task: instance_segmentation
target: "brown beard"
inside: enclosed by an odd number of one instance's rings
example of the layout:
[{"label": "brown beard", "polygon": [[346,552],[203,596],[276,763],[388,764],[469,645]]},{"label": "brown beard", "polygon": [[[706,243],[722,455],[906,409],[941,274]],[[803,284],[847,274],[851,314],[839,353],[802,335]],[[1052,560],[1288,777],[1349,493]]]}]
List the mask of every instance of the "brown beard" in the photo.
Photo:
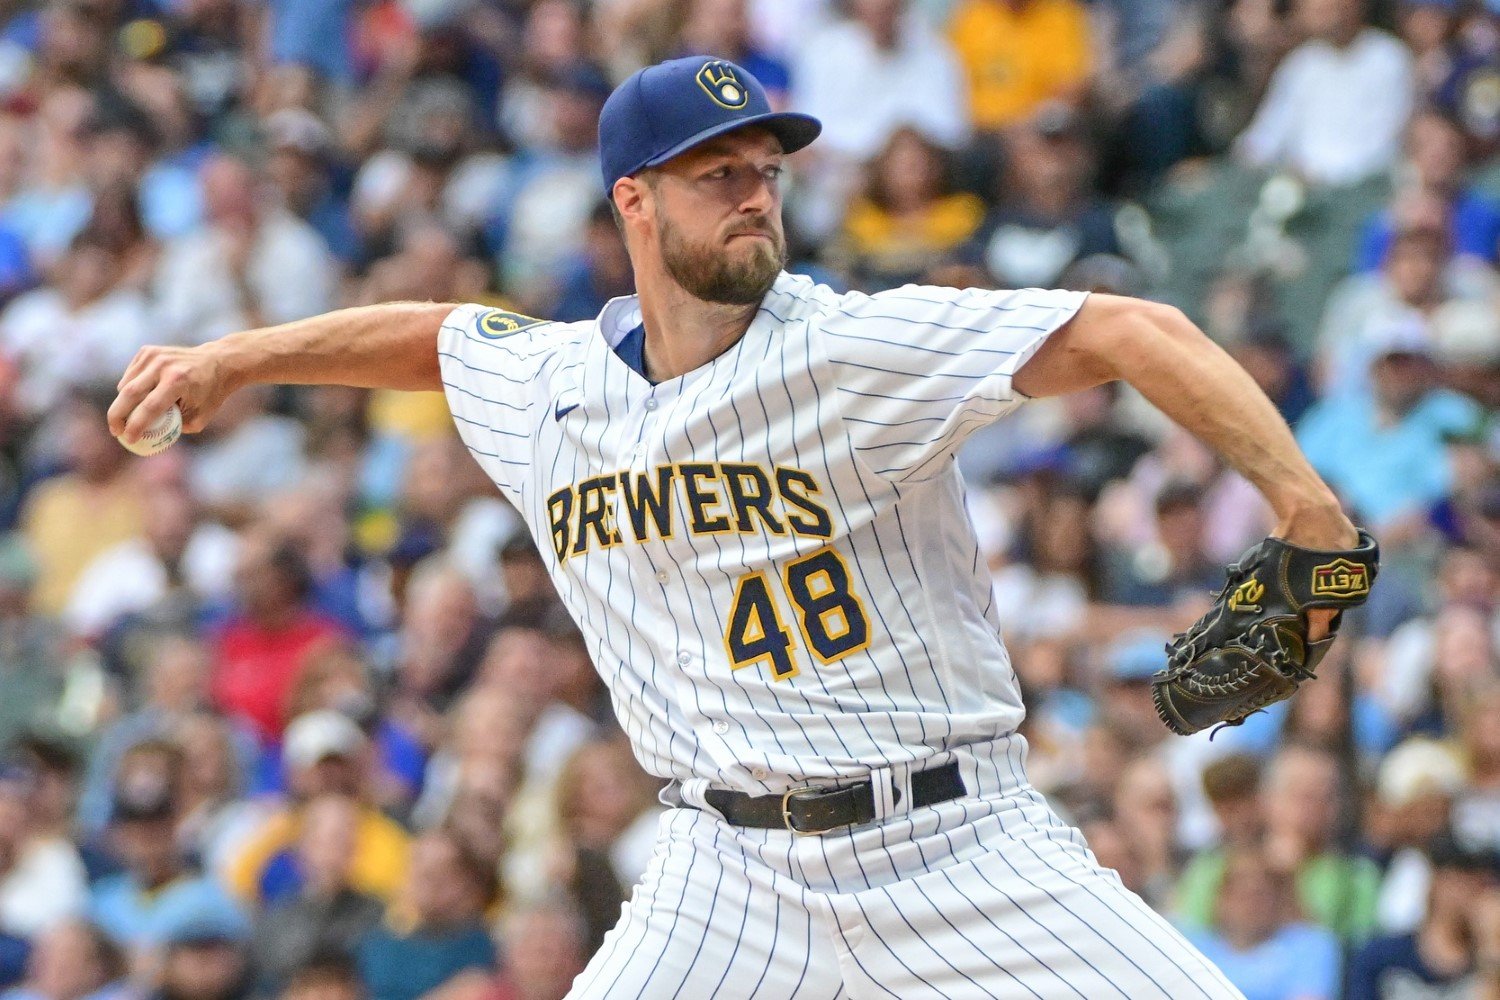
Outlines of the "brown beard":
[{"label": "brown beard", "polygon": [[702,301],[732,305],[750,305],[759,303],[772,286],[788,260],[784,236],[763,219],[761,225],[745,226],[739,232],[762,232],[771,239],[770,245],[757,243],[755,252],[748,261],[731,259],[716,248],[688,241],[658,213],[657,220],[662,236],[662,251],[664,264],[669,274],[684,290]]}]

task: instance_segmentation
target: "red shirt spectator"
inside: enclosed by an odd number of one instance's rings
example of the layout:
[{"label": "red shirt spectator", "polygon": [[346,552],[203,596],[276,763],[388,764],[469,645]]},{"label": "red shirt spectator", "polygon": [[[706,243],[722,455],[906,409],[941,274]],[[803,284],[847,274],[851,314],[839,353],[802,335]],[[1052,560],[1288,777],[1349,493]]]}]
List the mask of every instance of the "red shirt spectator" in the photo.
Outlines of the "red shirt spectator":
[{"label": "red shirt spectator", "polygon": [[301,554],[287,545],[255,540],[246,542],[235,577],[240,608],[217,637],[212,688],[213,702],[226,713],[248,720],[267,742],[278,739],[286,720],[287,702],[310,649],[323,642],[342,640],[346,636],[336,624],[313,611],[306,604],[311,578]]}]

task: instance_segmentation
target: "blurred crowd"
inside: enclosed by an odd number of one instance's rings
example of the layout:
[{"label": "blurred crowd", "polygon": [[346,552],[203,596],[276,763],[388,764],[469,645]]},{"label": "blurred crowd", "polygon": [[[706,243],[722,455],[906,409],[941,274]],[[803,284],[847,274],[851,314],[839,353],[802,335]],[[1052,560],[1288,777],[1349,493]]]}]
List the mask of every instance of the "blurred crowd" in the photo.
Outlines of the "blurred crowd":
[{"label": "blurred crowd", "polygon": [[1483,0],[1004,0],[3,0],[0,18],[0,984],[0,1000],[558,1000],[613,922],[656,841],[658,784],[637,767],[531,539],[455,438],[442,397],[320,388],[241,391],[202,435],[144,461],[111,440],[102,417],[122,368],[144,342],[188,344],[337,307],[395,299],[481,301],[552,319],[581,320],[632,287],[628,261],[599,185],[596,116],[612,85],[644,62],[690,52],[729,57],[755,73],[779,104],[821,116],[823,138],[791,160],[786,198],[793,267],[842,288],[883,289],[911,281],[998,287],[1059,286],[1146,296],[1179,304],[1250,371],[1295,429],[1309,457],[1384,547],[1384,569],[1369,603],[1299,697],[1213,737],[1167,738],[1148,696],[1166,637],[1202,612],[1229,562],[1273,526],[1256,492],[1129,391],[1112,386],[1033,405],[972,439],[960,459],[1027,705],[1032,776],[1123,881],[1185,930],[1254,1000],[1457,1000],[1500,989],[1500,240],[1500,3]]}]

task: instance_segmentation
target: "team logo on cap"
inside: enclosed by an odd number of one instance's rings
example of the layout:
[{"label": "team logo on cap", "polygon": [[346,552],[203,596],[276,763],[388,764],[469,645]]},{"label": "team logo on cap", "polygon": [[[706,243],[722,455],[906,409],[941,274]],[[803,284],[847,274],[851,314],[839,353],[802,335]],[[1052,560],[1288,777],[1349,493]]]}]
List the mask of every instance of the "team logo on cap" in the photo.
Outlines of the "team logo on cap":
[{"label": "team logo on cap", "polygon": [[697,82],[714,102],[727,109],[736,110],[744,108],[748,102],[749,92],[737,77],[734,67],[723,61],[706,62],[696,75]]}]

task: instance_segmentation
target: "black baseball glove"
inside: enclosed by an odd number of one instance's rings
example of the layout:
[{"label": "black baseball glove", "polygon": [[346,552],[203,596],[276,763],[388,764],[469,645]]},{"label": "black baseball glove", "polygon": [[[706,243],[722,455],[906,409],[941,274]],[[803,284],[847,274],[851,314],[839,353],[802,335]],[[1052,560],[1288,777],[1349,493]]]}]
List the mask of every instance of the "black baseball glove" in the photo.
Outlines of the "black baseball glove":
[{"label": "black baseball glove", "polygon": [[1238,725],[1252,713],[1292,696],[1302,682],[1309,680],[1333,642],[1342,614],[1334,615],[1325,638],[1310,642],[1304,611],[1321,608],[1344,609],[1364,603],[1378,570],[1378,544],[1367,532],[1360,530],[1357,548],[1340,551],[1319,551],[1302,548],[1269,536],[1228,568],[1226,585],[1207,614],[1167,645],[1167,668],[1152,677],[1153,697],[1158,714],[1170,729],[1184,736],[1219,723]]}]

